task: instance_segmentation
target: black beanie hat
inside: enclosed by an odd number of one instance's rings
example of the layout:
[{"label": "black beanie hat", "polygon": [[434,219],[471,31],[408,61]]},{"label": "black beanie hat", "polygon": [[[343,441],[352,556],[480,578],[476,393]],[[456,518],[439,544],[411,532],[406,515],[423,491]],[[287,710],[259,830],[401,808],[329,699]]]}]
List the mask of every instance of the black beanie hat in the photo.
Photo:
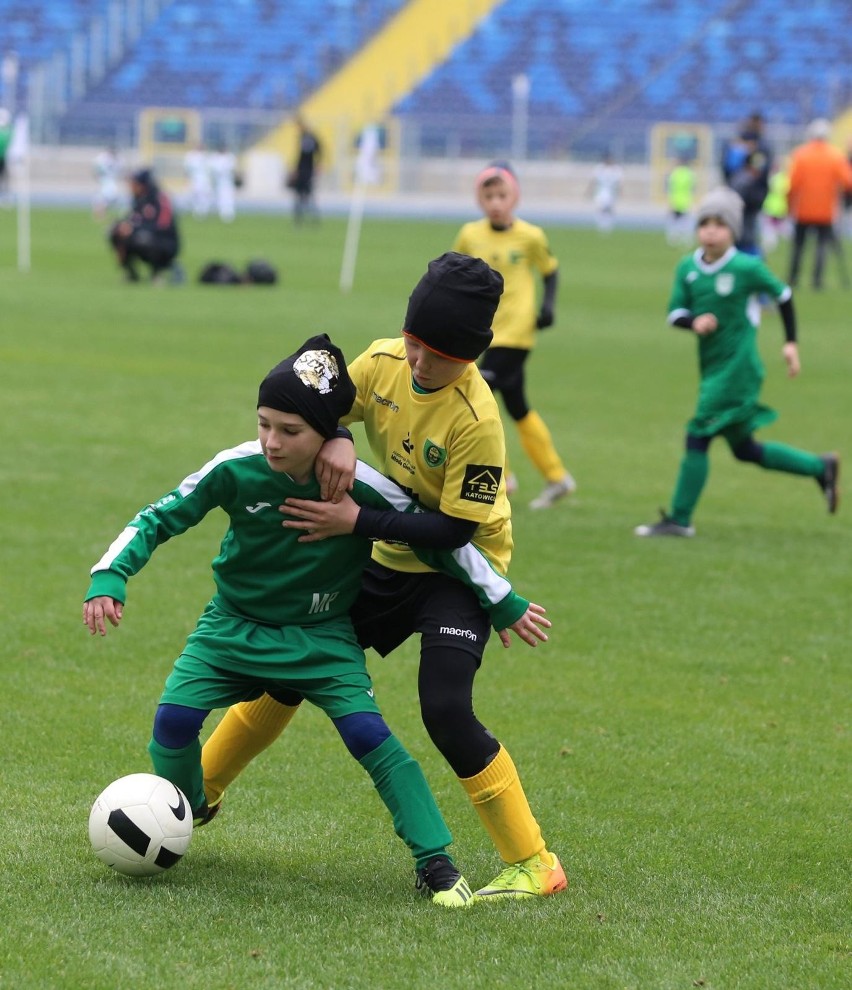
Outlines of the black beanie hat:
[{"label": "black beanie hat", "polygon": [[403,331],[439,355],[461,362],[474,361],[489,347],[493,336],[491,326],[503,288],[503,277],[480,259],[453,252],[449,252],[430,262],[426,273],[420,280],[410,296]]},{"label": "black beanie hat", "polygon": [[335,435],[339,420],[349,412],[355,399],[356,389],[349,376],[344,356],[325,333],[310,338],[292,355],[282,361],[271,370],[260,384],[257,405],[300,415],[310,426],[327,439]]}]

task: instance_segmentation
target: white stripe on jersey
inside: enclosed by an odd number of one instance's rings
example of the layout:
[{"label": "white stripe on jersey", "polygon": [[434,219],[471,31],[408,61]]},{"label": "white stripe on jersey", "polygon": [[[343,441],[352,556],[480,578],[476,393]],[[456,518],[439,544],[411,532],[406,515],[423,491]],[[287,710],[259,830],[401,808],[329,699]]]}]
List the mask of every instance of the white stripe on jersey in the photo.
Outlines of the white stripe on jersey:
[{"label": "white stripe on jersey", "polygon": [[452,552],[452,557],[470,577],[475,586],[479,587],[491,603],[495,605],[502,601],[512,590],[512,584],[494,569],[483,553],[470,542]]},{"label": "white stripe on jersey", "polygon": [[414,503],[416,512],[425,511],[393,481],[366,463],[359,460],[356,463],[356,478],[370,487],[381,495],[397,511],[406,512]]},{"label": "white stripe on jersey", "polygon": [[245,442],[234,448],[221,451],[197,471],[190,475],[181,482],[177,489],[181,496],[185,497],[192,492],[200,481],[218,465],[229,460],[261,454],[262,450],[259,439]]},{"label": "white stripe on jersey", "polygon": [[91,569],[90,574],[93,574],[98,571],[109,570],[111,565],[116,558],[127,546],[138,533],[137,528],[128,526],[119,535],[112,543],[102,557]]}]

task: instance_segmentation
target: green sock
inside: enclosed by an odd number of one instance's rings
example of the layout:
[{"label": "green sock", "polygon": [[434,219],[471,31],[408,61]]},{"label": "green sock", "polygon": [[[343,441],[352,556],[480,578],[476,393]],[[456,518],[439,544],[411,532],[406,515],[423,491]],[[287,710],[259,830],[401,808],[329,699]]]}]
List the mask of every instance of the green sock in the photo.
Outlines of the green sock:
[{"label": "green sock", "polygon": [[452,837],[443,819],[421,769],[397,739],[392,735],[359,761],[370,776],[380,797],[392,815],[395,832],[411,849],[418,870],[436,855],[448,855],[445,848],[452,842]]},{"label": "green sock", "polygon": [[691,450],[687,449],[682,460],[671,507],[671,517],[678,525],[689,526],[693,512],[701,494],[709,473],[709,459],[706,451]]},{"label": "green sock", "polygon": [[819,478],[823,476],[825,465],[820,456],[779,443],[771,442],[762,445],[762,454],[760,466],[766,469]]},{"label": "green sock", "polygon": [[187,746],[179,749],[171,749],[162,746],[152,738],[147,748],[156,774],[174,783],[182,790],[190,804],[192,811],[195,812],[206,806],[206,802],[201,764],[201,745],[197,738]]}]

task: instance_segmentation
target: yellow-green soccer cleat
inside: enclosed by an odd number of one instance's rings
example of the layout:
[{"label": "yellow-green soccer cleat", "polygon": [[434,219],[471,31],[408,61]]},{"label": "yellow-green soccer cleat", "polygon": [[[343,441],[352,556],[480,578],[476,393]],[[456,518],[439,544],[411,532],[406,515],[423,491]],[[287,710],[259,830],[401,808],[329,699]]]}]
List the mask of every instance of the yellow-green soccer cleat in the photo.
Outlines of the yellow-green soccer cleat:
[{"label": "yellow-green soccer cleat", "polygon": [[554,864],[549,866],[542,856],[538,854],[523,861],[506,867],[491,883],[476,892],[476,898],[521,898],[554,894],[567,889],[568,882],[564,871],[557,857],[550,853]]},{"label": "yellow-green soccer cleat", "polygon": [[436,856],[429,860],[425,866],[416,872],[416,885],[417,889],[430,896],[434,903],[444,907],[455,908],[467,908],[476,900],[467,882],[449,858],[445,856]]}]

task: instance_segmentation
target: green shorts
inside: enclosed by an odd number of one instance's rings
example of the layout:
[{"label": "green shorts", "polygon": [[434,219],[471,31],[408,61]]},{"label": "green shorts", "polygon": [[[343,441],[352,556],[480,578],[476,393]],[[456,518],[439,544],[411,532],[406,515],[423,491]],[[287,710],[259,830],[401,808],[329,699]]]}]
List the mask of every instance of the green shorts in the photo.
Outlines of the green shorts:
[{"label": "green shorts", "polygon": [[214,600],[206,608],[167,680],[160,702],[205,710],[220,708],[259,697],[266,691],[284,688],[294,689],[333,718],[364,712],[380,713],[375,701],[363,651],[358,644],[349,619],[336,620],[310,627],[262,625],[226,612]]}]

